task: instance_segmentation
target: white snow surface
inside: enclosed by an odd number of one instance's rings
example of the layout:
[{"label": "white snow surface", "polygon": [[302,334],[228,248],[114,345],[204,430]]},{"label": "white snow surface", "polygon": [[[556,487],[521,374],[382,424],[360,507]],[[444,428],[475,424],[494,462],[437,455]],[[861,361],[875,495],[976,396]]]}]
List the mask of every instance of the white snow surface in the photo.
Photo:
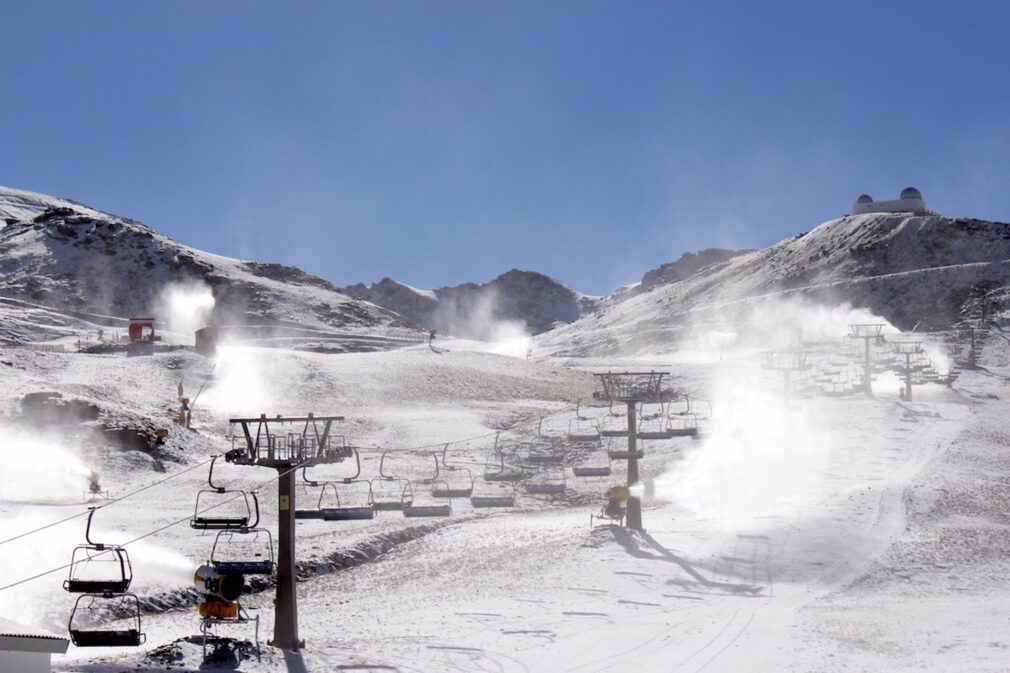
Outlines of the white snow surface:
[{"label": "white snow surface", "polygon": [[[449,520],[411,522],[389,511],[362,523],[299,522],[298,558],[315,568],[298,584],[303,651],[283,653],[264,644],[272,630],[272,591],[251,594],[243,602],[262,617],[262,653],[203,668],[198,645],[182,640],[198,631],[194,606],[177,600],[214,539],[186,526],[205,466],[97,513],[95,537],[115,543],[181,521],[131,547],[138,594],[172,608],[143,615],[148,641],[138,652],[74,649],[54,660],[56,670],[78,672],[189,670],[296,671],[371,670],[428,671],[1003,671],[1010,665],[1005,625],[1010,616],[1006,418],[1010,412],[1003,394],[1010,367],[1002,330],[986,343],[981,370],[965,372],[953,388],[919,387],[915,403],[899,401],[892,382],[878,381],[876,398],[798,399],[783,407],[779,379],[763,373],[757,353],[727,349],[722,359],[650,363],[671,368],[678,388],[714,403],[705,438],[646,442],[644,535],[613,526],[587,526],[608,484],[624,478],[619,462],[612,480],[577,480],[567,468],[568,499],[562,503],[520,493],[518,509],[487,515],[456,501]],[[587,402],[594,385],[588,372],[467,350],[415,348],[395,351],[338,355],[243,347],[227,348],[213,362],[186,350],[130,359],[121,354],[52,353],[0,347],[6,375],[0,405],[17,417],[16,401],[26,392],[50,389],[100,405],[103,420],[163,419],[172,432],[160,456],[113,447],[86,424],[38,436],[22,417],[7,421],[0,540],[81,511],[85,474],[94,468],[115,497],[229,449],[226,418],[235,413],[340,413],[348,418],[339,431],[363,449],[363,477],[375,476],[382,451],[391,450],[394,470],[417,479],[430,472],[431,453],[450,441],[448,461],[481,474],[497,429],[506,450],[519,453],[547,445],[537,438],[537,418],[547,415],[541,431],[560,440],[574,417],[573,399],[583,399],[582,413],[609,423],[608,408]],[[64,564],[84,531],[82,518],[4,545],[3,584]],[[60,589],[62,571],[0,593],[0,615],[52,630],[62,629],[72,598]],[[265,526],[274,527],[276,501],[269,470],[222,465],[216,478],[232,487],[259,487]],[[180,379],[193,392],[211,373],[189,431],[169,424]],[[571,449],[566,465],[599,462],[601,450]],[[314,479],[345,477],[349,465],[313,469]],[[249,625],[220,630],[241,640],[253,637]],[[320,497],[318,489],[299,487],[302,506]],[[583,365],[613,367],[638,363],[596,359]],[[532,479],[558,478],[558,471],[541,469]],[[352,501],[364,494],[349,488],[343,496]]]},{"label": "white snow surface", "polygon": [[[899,399],[897,378],[881,373],[871,397],[783,397],[783,377],[762,367],[766,349],[806,342],[823,370],[839,356],[849,323],[883,323],[887,340],[920,339],[938,363],[957,355],[954,334],[897,333],[926,318],[949,324],[972,289],[1005,286],[1010,236],[1004,224],[928,216],[876,215],[842,218],[766,250],[732,256],[540,336],[530,356],[525,332],[503,333],[495,344],[453,338],[391,350],[336,354],[304,350],[307,340],[341,349],[373,339],[418,339],[390,314],[291,268],[232,260],[183,247],[139,224],[46,197],[5,190],[2,204],[17,222],[2,229],[0,385],[0,616],[39,628],[64,633],[73,597],[61,588],[72,548],[83,540],[86,487],[93,471],[113,498],[151,487],[96,512],[94,539],[128,544],[148,642],[136,650],[71,649],[53,667],[69,673],[184,670],[297,671],[713,672],[1000,671],[1010,670],[1010,536],[1007,314],[1001,314],[983,345],[978,369],[965,370],[953,386],[916,385],[914,402]],[[527,463],[527,482],[565,482],[564,499],[529,495],[520,484],[516,509],[487,513],[457,499],[448,519],[412,520],[384,511],[373,520],[337,523],[309,520],[298,523],[300,653],[272,649],[273,590],[262,586],[241,600],[261,621],[261,646],[203,664],[191,592],[194,567],[207,560],[214,537],[188,527],[210,458],[231,449],[229,417],[311,413],[345,415],[336,432],[361,451],[361,478],[375,478],[385,452],[387,469],[420,483],[444,455],[444,479],[499,494],[512,488],[481,481],[499,449],[508,464]],[[608,428],[625,423],[619,411],[592,400],[594,370],[663,369],[701,417],[702,437],[644,442],[641,478],[646,533],[590,523],[608,486],[626,480],[624,463],[613,461],[610,478],[576,479],[572,466],[608,464],[606,445],[588,446],[566,441],[566,432],[587,423],[574,410]],[[226,341],[212,359],[179,345],[136,358],[114,349],[59,349],[116,326],[135,298],[124,286],[152,295],[158,285],[195,278],[213,288],[218,304],[270,323],[256,341]],[[264,526],[276,532],[277,499],[272,470],[220,464],[215,481],[259,493]],[[302,484],[295,495],[299,508],[327,502],[333,492]],[[160,426],[171,432],[159,450],[122,439],[124,429],[149,439]],[[352,476],[351,462],[310,469],[318,482]],[[180,385],[193,402],[193,427],[175,426]],[[89,285],[85,271],[101,257],[114,283]],[[338,485],[342,504],[364,504],[366,485]],[[62,402],[34,411],[25,394],[60,393]],[[532,465],[531,454],[562,450],[560,466]],[[249,624],[220,628],[220,634],[251,641]],[[377,480],[373,496],[394,499],[400,490]],[[98,418],[66,415],[81,407]]]}]

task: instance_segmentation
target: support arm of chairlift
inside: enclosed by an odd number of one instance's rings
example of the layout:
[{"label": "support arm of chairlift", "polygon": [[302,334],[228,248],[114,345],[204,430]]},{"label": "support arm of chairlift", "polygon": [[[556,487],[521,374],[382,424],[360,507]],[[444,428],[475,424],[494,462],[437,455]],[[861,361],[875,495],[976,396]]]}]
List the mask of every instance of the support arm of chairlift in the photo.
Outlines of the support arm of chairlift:
[{"label": "support arm of chairlift", "polygon": [[97,550],[104,550],[106,546],[102,543],[97,543],[91,540],[90,535],[93,516],[98,507],[90,507],[87,519],[85,537],[86,542]]},{"label": "support arm of chairlift", "polygon": [[216,455],[212,457],[211,463],[209,468],[208,477],[207,481],[210,488],[218,493],[226,493],[226,488],[222,486],[216,485],[213,481],[213,472],[216,460],[219,456]]}]

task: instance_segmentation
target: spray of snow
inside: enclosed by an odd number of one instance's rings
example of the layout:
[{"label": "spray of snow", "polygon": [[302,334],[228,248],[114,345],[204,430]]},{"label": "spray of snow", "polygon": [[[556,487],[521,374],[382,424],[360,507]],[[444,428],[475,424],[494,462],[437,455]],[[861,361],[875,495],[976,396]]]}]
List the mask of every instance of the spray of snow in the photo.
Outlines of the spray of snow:
[{"label": "spray of snow", "polygon": [[185,283],[174,283],[165,287],[160,294],[155,307],[156,314],[168,330],[179,333],[191,341],[194,332],[207,324],[207,321],[215,307],[215,299],[212,289],[207,284],[200,282],[187,282]]},{"label": "spray of snow", "polygon": [[464,306],[447,304],[440,307],[437,322],[443,326],[444,331],[460,338],[470,339],[480,342],[476,350],[515,357],[525,358],[532,346],[532,338],[523,321],[504,319],[500,317],[498,292],[492,290],[486,290]]},{"label": "spray of snow", "polygon": [[199,404],[223,415],[238,414],[260,414],[273,409],[280,400],[279,390],[287,379],[283,356],[268,349],[223,344],[218,347],[213,382],[201,395]]},{"label": "spray of snow", "polygon": [[11,501],[62,502],[80,500],[88,485],[88,480],[91,470],[66,443],[65,439],[54,433],[41,434],[17,428],[4,428],[4,450],[0,452],[0,500]]},{"label": "spray of snow", "polygon": [[784,401],[782,375],[761,369],[763,351],[809,342],[843,343],[849,333],[849,324],[885,324],[885,333],[895,331],[880,316],[845,305],[828,307],[795,300],[762,302],[757,309],[735,316],[731,325],[719,324],[706,333],[695,326],[692,336],[694,346],[683,353],[697,354],[699,362],[721,362],[708,393],[718,417],[706,439],[692,444],[686,456],[656,482],[657,494],[730,530],[752,530],[801,515],[818,495],[828,462],[842,449],[838,432],[850,419],[839,417],[836,405],[805,404],[800,410],[801,401]]}]

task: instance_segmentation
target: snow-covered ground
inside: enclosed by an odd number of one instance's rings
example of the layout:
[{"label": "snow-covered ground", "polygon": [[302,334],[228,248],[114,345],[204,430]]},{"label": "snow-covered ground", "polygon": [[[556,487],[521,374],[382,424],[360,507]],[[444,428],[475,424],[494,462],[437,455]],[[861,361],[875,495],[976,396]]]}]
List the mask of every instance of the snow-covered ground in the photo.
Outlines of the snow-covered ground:
[{"label": "snow-covered ground", "polygon": [[[214,361],[184,349],[142,357],[0,348],[5,377],[0,410],[19,417],[18,401],[24,393],[51,390],[98,405],[101,420],[40,433],[22,417],[5,423],[0,539],[83,511],[82,492],[92,469],[115,497],[190,468],[194,469],[97,513],[95,538],[122,543],[178,520],[182,522],[129,546],[135,564],[135,591],[167,608],[144,614],[147,644],[138,651],[99,652],[73,648],[54,664],[63,671],[203,670],[199,646],[181,639],[198,632],[195,609],[185,598],[195,566],[206,558],[214,538],[186,526],[211,455],[229,449],[227,417],[236,413],[336,413],[348,417],[339,432],[362,449],[362,477],[373,477],[384,450],[400,474],[423,479],[446,442],[448,463],[481,475],[496,438],[511,460],[552,446],[567,448],[564,502],[519,492],[519,507],[487,515],[457,501],[450,519],[410,521],[387,511],[366,522],[300,522],[298,555],[306,576],[299,586],[301,636],[308,642],[299,654],[266,647],[272,628],[272,592],[268,589],[243,599],[261,618],[262,653],[219,662],[222,670],[577,671],[996,671],[1010,668],[1010,643],[1002,633],[1010,616],[1007,547],[1006,381],[1010,375],[1007,341],[999,331],[988,340],[980,369],[965,372],[952,389],[934,385],[915,388],[915,402],[898,400],[896,379],[879,379],[874,400],[855,396],[782,400],[780,378],[762,370],[759,351],[726,349],[651,361],[672,370],[677,387],[714,404],[703,438],[646,442],[644,534],[588,523],[608,485],[625,477],[618,462],[610,479],[576,479],[571,465],[599,463],[604,450],[570,447],[562,440],[579,398],[582,412],[611,423],[607,407],[592,405],[593,378],[581,368],[500,355],[464,340],[384,352],[331,355],[272,348],[226,347]],[[82,517],[2,545],[1,586],[64,564],[84,531]],[[10,618],[55,630],[63,629],[71,602],[58,572],[0,592],[0,612]],[[139,424],[147,418],[172,431],[160,454],[114,447],[96,424]],[[237,489],[259,486],[265,526],[273,528],[276,499],[269,470],[222,465],[215,478]],[[192,396],[200,387],[191,431],[172,425],[179,381]],[[315,479],[345,477],[351,465],[312,469]],[[592,367],[642,366],[642,362],[595,361],[567,362]],[[558,480],[562,470],[543,468],[530,479]],[[220,632],[248,640],[252,627],[236,626]],[[319,498],[319,490],[301,486],[302,506]],[[364,498],[364,492],[347,489],[344,498]]]}]

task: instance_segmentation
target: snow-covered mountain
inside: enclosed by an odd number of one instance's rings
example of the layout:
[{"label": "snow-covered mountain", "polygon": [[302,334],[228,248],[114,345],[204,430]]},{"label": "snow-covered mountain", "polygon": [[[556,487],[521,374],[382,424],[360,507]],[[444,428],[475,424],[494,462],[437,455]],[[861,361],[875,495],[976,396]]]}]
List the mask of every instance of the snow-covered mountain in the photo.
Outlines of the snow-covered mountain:
[{"label": "snow-covered mountain", "polygon": [[[299,330],[372,330],[376,328],[408,328],[406,321],[381,308],[343,294],[329,282],[295,267],[227,258],[184,246],[136,221],[106,213],[67,200],[19,190],[0,188],[0,299],[19,302],[22,310],[29,304],[53,318],[53,313],[97,319],[103,316],[123,318],[154,311],[165,288],[173,284],[196,284],[211,288],[216,302],[209,321],[224,325],[267,325]],[[55,325],[50,334],[8,328],[2,337],[10,340],[59,336],[63,325]]]},{"label": "snow-covered mountain", "polygon": [[802,296],[828,305],[845,303],[870,310],[903,330],[944,328],[956,321],[966,300],[1010,283],[1010,225],[998,222],[905,213],[875,213],[838,218],[763,250],[747,252],[704,267],[687,276],[658,284],[623,302],[609,304],[596,313],[540,337],[537,350],[558,355],[640,353],[675,350],[679,336],[701,323],[730,326],[745,319],[752,307],[764,300]]},{"label": "snow-covered mountain", "polygon": [[371,285],[357,284],[342,288],[343,292],[398,313],[421,327],[461,337],[488,338],[488,326],[503,322],[520,322],[533,334],[544,332],[559,324],[569,323],[595,310],[600,298],[582,294],[543,274],[513,269],[486,283],[469,283],[432,290],[419,290],[387,277]]},{"label": "snow-covered mountain", "polygon": [[607,303],[613,303],[626,300],[660,285],[684,280],[707,266],[720,263],[732,258],[753,251],[747,249],[737,250],[713,248],[692,252],[685,252],[675,261],[666,263],[654,269],[647,271],[639,282],[619,289],[606,297]]}]

